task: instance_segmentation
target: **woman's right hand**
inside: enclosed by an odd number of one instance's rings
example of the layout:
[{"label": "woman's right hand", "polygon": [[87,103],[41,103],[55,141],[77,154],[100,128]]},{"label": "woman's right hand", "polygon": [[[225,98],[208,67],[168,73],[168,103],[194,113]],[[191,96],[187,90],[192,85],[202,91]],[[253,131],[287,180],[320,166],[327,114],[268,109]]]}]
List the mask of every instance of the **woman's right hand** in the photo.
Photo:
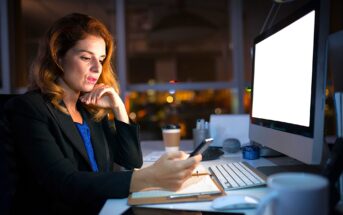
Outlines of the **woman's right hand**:
[{"label": "woman's right hand", "polygon": [[188,155],[181,151],[177,152],[171,152],[164,155],[150,167],[154,169],[153,170],[154,174],[152,176],[155,183],[161,187],[171,190],[176,190],[181,187],[184,181],[191,176],[194,169],[199,163],[201,160],[201,156],[194,157],[187,159]]},{"label": "woman's right hand", "polygon": [[189,158],[187,154],[181,151],[176,152],[170,152],[165,154],[158,160],[152,165],[142,169],[134,171],[131,182],[131,187],[130,191],[133,192],[141,190],[145,188],[153,187],[157,187],[169,190],[175,190],[179,189],[186,180],[191,177],[192,173],[195,168],[200,162],[202,158],[200,154],[196,156]]}]

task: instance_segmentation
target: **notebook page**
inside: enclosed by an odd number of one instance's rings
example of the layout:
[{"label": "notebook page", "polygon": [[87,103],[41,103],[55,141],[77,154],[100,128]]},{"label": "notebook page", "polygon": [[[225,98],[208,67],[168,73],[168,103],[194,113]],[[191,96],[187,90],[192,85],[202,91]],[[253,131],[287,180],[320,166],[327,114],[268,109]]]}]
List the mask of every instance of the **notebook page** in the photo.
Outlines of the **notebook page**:
[{"label": "notebook page", "polygon": [[156,189],[132,193],[132,198],[143,198],[162,197],[166,197],[171,195],[182,194],[212,194],[219,193],[221,192],[217,186],[215,184],[209,175],[200,175],[198,176],[194,176],[185,181],[185,182],[179,190],[175,192],[166,190]]}]

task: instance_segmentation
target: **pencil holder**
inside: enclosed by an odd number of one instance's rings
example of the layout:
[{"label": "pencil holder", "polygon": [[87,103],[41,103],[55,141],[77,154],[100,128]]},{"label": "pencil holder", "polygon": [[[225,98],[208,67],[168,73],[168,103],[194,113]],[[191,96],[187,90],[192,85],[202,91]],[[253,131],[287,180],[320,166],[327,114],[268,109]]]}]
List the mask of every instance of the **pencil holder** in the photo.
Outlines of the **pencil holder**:
[{"label": "pencil holder", "polygon": [[198,129],[194,128],[193,131],[193,147],[194,149],[205,139],[210,137],[209,133],[209,129]]}]

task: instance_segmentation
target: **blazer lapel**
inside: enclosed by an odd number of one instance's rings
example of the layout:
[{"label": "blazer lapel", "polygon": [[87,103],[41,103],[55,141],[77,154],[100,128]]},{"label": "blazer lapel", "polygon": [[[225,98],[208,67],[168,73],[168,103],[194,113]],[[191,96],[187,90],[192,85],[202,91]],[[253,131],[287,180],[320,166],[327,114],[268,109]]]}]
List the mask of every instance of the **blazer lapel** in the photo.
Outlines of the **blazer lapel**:
[{"label": "blazer lapel", "polygon": [[70,141],[79,152],[86,161],[90,167],[90,162],[87,153],[82,139],[77,128],[72,120],[72,118],[68,115],[56,109],[50,102],[46,102],[48,109],[59,125],[64,134],[68,137]]},{"label": "blazer lapel", "polygon": [[101,123],[97,123],[92,120],[90,115],[86,113],[86,111],[81,107],[79,109],[81,113],[83,118],[87,123],[89,127],[90,131],[92,144],[95,157],[99,170],[103,170],[102,171],[106,170],[106,166],[107,164],[105,146],[106,142],[106,138],[105,138],[102,130]]}]

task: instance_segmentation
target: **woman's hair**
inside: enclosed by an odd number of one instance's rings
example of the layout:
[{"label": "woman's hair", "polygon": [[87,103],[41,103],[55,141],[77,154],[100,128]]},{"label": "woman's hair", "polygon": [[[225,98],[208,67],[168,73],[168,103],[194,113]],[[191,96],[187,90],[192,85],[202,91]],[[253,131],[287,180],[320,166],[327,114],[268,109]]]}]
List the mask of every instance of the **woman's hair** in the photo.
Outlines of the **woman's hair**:
[{"label": "woman's hair", "polygon": [[[112,68],[111,61],[112,53],[114,48],[114,43],[110,33],[104,24],[95,18],[87,15],[77,13],[73,13],[58,20],[52,25],[40,43],[37,57],[32,66],[30,76],[30,90],[39,89],[42,93],[47,95],[51,100],[52,104],[61,111],[68,113],[67,109],[61,105],[62,99],[64,94],[63,90],[57,81],[59,77],[63,75],[63,71],[58,62],[59,59],[64,57],[68,50],[75,46],[77,42],[84,39],[90,35],[100,37],[105,41],[106,47],[106,57],[103,62],[102,72],[97,83],[102,83],[113,87],[118,93],[118,84]],[[102,119],[109,111],[105,109],[85,106],[89,112],[93,114],[93,118],[98,121]]]}]

